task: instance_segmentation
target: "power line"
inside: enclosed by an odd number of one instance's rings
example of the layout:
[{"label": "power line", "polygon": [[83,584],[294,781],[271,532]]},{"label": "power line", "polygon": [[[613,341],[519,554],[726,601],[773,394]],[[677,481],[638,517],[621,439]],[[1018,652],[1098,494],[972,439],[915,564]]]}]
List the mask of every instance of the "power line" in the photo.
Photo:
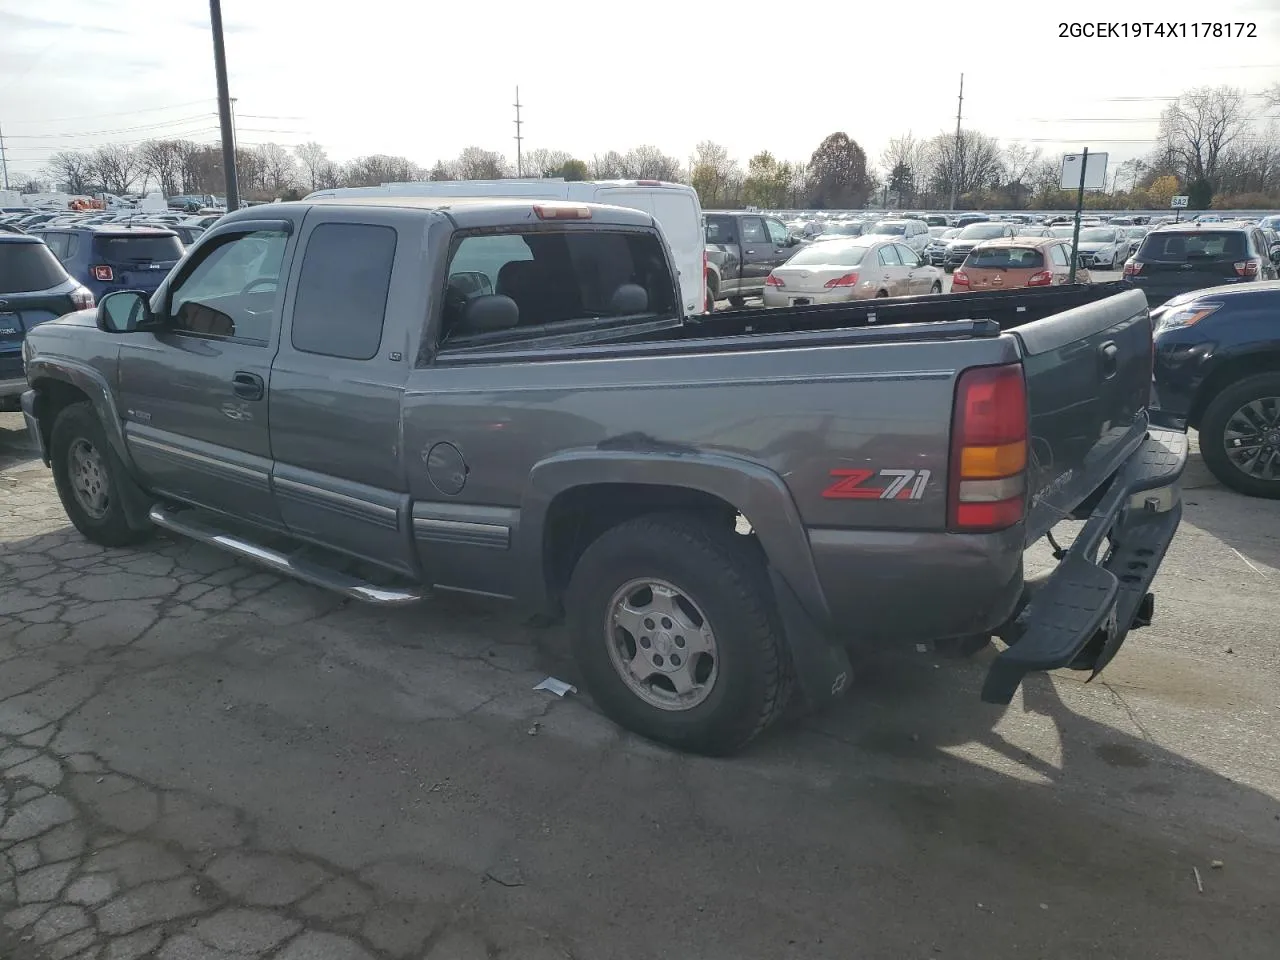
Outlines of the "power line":
[{"label": "power line", "polygon": [[28,124],[38,124],[67,122],[116,116],[126,116],[135,114],[177,109],[210,103],[214,102],[208,98],[200,100],[160,107],[147,108],[96,114],[57,118],[42,118],[38,120],[10,120],[11,123]]},{"label": "power line", "polygon": [[134,133],[147,130],[158,130],[170,127],[178,126],[198,121],[207,121],[213,114],[201,114],[152,124],[70,133],[42,134],[29,134],[11,135],[11,139],[34,140],[69,140],[84,137]]}]

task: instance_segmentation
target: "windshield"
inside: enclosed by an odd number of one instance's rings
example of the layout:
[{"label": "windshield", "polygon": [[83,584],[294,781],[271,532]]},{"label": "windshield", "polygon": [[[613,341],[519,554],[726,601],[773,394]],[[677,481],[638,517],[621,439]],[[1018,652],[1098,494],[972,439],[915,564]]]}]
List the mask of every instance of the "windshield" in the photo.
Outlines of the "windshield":
[{"label": "windshield", "polygon": [[1003,236],[1006,229],[1005,225],[990,223],[978,223],[964,227],[959,236],[964,239],[991,239]]},{"label": "windshield", "polygon": [[68,276],[62,266],[44,243],[22,243],[0,242],[0,294],[39,291],[50,289],[66,281]]},{"label": "windshield", "polygon": [[829,234],[851,236],[858,236],[862,235],[864,229],[864,225],[860,223],[839,223],[827,225],[825,233]]},{"label": "windshield", "polygon": [[834,243],[827,243],[814,247],[810,247],[800,251],[787,261],[786,266],[812,266],[819,265],[842,266],[855,266],[859,264],[869,248],[862,245],[849,245]]},{"label": "windshield", "polygon": [[1116,233],[1115,229],[1095,228],[1081,230],[1079,238],[1080,242],[1111,243],[1116,240]]},{"label": "windshield", "polygon": [[895,223],[886,221],[882,221],[875,224],[870,233],[878,235],[904,235],[906,230],[906,225],[902,223]]},{"label": "windshield", "polygon": [[183,250],[180,240],[175,236],[139,235],[141,236],[103,236],[95,239],[95,249],[104,261],[109,263],[154,262],[181,260]]}]

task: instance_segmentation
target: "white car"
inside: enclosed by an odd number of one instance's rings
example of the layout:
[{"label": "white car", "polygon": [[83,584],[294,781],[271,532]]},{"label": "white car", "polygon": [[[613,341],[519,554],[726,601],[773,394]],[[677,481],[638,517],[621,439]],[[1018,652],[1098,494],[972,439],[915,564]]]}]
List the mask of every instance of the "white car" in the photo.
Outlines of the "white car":
[{"label": "white car", "polygon": [[1118,270],[1129,255],[1129,238],[1125,229],[1110,227],[1090,227],[1080,229],[1077,253],[1080,264],[1089,269]]}]

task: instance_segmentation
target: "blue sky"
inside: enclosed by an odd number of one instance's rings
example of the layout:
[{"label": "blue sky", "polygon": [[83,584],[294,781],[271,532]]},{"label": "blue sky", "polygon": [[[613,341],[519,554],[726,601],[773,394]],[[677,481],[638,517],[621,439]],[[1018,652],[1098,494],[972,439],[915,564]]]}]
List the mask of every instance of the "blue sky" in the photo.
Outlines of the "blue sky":
[{"label": "blue sky", "polygon": [[[724,143],[740,160],[765,147],[785,158],[805,158],[825,135],[840,128],[861,142],[874,162],[889,137],[908,130],[925,136],[953,128],[959,75],[965,72],[965,126],[1039,147],[1050,157],[1081,146],[1110,151],[1114,162],[1145,152],[1160,110],[1183,88],[1230,83],[1255,93],[1280,79],[1280,1],[1220,0],[1210,6],[1217,19],[1257,23],[1257,39],[1059,39],[1059,21],[1079,18],[1067,4],[966,5],[944,0],[892,4],[813,1],[801,4],[651,0],[631,10],[574,0],[440,5],[368,0],[340,7],[293,0],[223,0],[229,68],[240,143],[321,141],[336,161],[371,152],[402,154],[426,165],[472,144],[514,155],[513,98],[519,84],[527,148],[552,147],[584,156],[650,142],[685,160],[703,138]],[[170,135],[216,142],[215,87],[207,3],[197,0],[47,0],[38,10],[27,0],[0,0],[0,115],[13,171],[34,171],[56,150]],[[1092,20],[1194,21],[1207,15],[1204,0],[1090,6]]]}]

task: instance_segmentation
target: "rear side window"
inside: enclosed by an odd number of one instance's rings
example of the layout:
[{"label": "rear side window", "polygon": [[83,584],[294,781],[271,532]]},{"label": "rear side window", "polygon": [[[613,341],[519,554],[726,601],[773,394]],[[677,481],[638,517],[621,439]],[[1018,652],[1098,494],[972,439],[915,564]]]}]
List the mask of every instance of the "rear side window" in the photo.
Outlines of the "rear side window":
[{"label": "rear side window", "polygon": [[0,294],[48,290],[66,281],[69,275],[44,243],[20,243],[0,242]]},{"label": "rear side window", "polygon": [[175,236],[98,236],[94,238],[95,262],[110,264],[144,263],[178,261],[183,255],[183,248],[179,239]]},{"label": "rear side window", "polygon": [[1039,250],[1031,248],[998,247],[994,248],[974,250],[968,257],[968,265],[974,268],[1008,269],[1043,268],[1045,259]]},{"label": "rear side window", "polygon": [[295,349],[308,353],[367,361],[376,355],[381,339],[396,243],[396,231],[388,226],[357,224],[323,224],[312,230],[305,250],[294,307],[291,340]]},{"label": "rear side window", "polygon": [[542,231],[465,237],[457,246],[450,260],[443,318],[443,337],[455,338],[513,328],[627,316],[669,316],[675,313],[673,283],[662,241],[654,234],[590,230],[569,232]]},{"label": "rear side window", "polygon": [[733,227],[733,218],[724,216],[706,216],[706,239],[708,243],[717,243],[721,244],[735,242],[735,235]]},{"label": "rear side window", "polygon": [[1057,266],[1069,266],[1069,259],[1066,248],[1059,244],[1055,244],[1049,247],[1049,252],[1052,263]]},{"label": "rear side window", "polygon": [[1184,232],[1158,233],[1147,234],[1139,254],[1144,260],[1179,262],[1193,262],[1197,260],[1238,258],[1246,255],[1246,246],[1244,234],[1238,231],[1198,231],[1194,233]]}]

